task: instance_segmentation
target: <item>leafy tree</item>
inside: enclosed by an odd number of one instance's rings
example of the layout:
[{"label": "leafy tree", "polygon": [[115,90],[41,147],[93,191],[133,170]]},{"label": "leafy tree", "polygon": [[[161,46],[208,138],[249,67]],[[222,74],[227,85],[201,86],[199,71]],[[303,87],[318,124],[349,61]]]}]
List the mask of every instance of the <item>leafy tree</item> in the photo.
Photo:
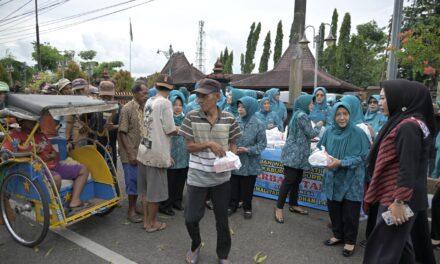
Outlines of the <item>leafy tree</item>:
[{"label": "leafy tree", "polygon": [[277,27],[277,31],[275,40],[274,53],[273,58],[274,64],[275,66],[281,57],[282,52],[283,40],[284,35],[283,34],[282,21],[280,20]]},{"label": "leafy tree", "polygon": [[[404,8],[403,31],[400,35],[401,39],[401,48],[396,53],[401,69],[401,77],[419,81],[424,83],[429,87],[433,87],[438,84],[440,65],[440,2],[435,0],[416,0],[413,5]],[[436,88],[440,89],[440,86]]]},{"label": "leafy tree", "polygon": [[[87,77],[86,73],[82,71],[81,70],[80,66],[76,62],[72,61],[67,62],[67,66],[64,72],[64,78],[66,78],[72,81],[73,80],[78,78],[82,78],[86,79]],[[58,70],[57,74],[58,76],[58,78],[62,78],[62,74],[61,70]]]},{"label": "leafy tree", "polygon": [[130,91],[134,83],[134,79],[131,77],[131,73],[128,71],[120,70],[114,74],[112,78],[115,82],[115,87],[116,91]]},{"label": "leafy tree", "polygon": [[64,50],[64,57],[65,61],[70,61],[74,60],[74,59],[76,52],[73,50]]},{"label": "leafy tree", "polygon": [[258,23],[257,27],[255,27],[255,21],[251,26],[251,30],[248,37],[247,48],[246,53],[244,59],[244,73],[252,73],[252,72],[255,67],[255,65],[253,61],[255,56],[256,48],[261,30],[261,23]]},{"label": "leafy tree", "polygon": [[93,60],[97,53],[96,51],[92,50],[87,50],[85,51],[80,51],[78,55],[84,60],[89,61]]},{"label": "leafy tree", "polygon": [[350,68],[350,58],[351,60],[350,51],[350,40],[351,22],[351,18],[349,13],[345,13],[341,26],[340,31],[340,35],[338,41],[338,46],[336,54],[336,66],[337,64],[336,72],[336,76],[344,80],[349,78],[348,71],[349,66]]},{"label": "leafy tree", "polygon": [[1,63],[6,74],[8,82],[6,83],[10,84],[10,81],[9,74],[6,70],[7,65],[11,65],[14,70],[11,74],[12,75],[12,79],[14,83],[18,81],[21,83],[26,82],[26,83],[31,81],[34,70],[32,67],[27,66],[25,62],[21,62],[16,60],[13,56],[9,55],[9,56],[4,58],[0,60],[0,65]]},{"label": "leafy tree", "polygon": [[8,73],[2,63],[0,61],[0,81],[1,81],[5,82],[9,84],[10,82],[10,78]]},{"label": "leafy tree", "polygon": [[270,31],[269,31],[266,36],[265,40],[263,44],[263,52],[260,61],[259,67],[259,71],[260,73],[265,72],[268,70],[268,62],[270,57],[271,51],[270,49],[271,43]]},{"label": "leafy tree", "polygon": [[93,70],[93,74],[94,78],[100,78],[105,70],[107,70],[109,75],[109,76],[113,76],[116,73],[117,69],[115,68],[119,68],[124,66],[124,65],[122,61],[111,61],[109,62],[102,62],[97,65]]},{"label": "leafy tree", "polygon": [[[50,43],[43,43],[45,44],[40,44],[41,67],[43,71],[49,70],[54,72],[56,71],[58,66],[58,62],[62,61],[62,56],[58,50],[57,48],[51,46]],[[34,52],[32,52],[32,56],[33,60],[38,62],[37,53],[37,44],[36,42],[32,42],[34,50]]]},{"label": "leafy tree", "polygon": [[331,31],[334,37],[336,38],[337,36],[338,17],[338,13],[336,7],[333,12],[332,16]]},{"label": "leafy tree", "polygon": [[369,50],[373,51],[377,53],[381,53],[384,51],[387,38],[387,36],[384,32],[385,28],[380,28],[374,20],[367,23],[358,25],[356,27],[358,34],[358,35],[363,37],[364,44],[368,50]]},{"label": "leafy tree", "polygon": [[158,78],[160,74],[160,72],[157,72],[149,76],[148,77],[146,83],[147,83],[147,87],[152,88],[155,84],[156,83]]}]

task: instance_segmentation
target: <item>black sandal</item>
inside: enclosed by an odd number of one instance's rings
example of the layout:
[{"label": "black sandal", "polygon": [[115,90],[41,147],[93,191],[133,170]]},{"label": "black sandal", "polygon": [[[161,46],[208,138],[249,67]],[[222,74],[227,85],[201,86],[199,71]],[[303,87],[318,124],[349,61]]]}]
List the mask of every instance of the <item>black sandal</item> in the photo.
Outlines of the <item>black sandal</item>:
[{"label": "black sandal", "polygon": [[342,239],[334,240],[332,240],[331,238],[329,239],[325,241],[324,240],[324,245],[329,246],[334,246],[340,244],[344,243],[343,242],[343,240]]},{"label": "black sandal", "polygon": [[297,213],[303,215],[307,215],[309,214],[308,211],[302,209],[300,210],[296,209],[292,206],[290,206],[289,209],[289,211],[293,213]]}]

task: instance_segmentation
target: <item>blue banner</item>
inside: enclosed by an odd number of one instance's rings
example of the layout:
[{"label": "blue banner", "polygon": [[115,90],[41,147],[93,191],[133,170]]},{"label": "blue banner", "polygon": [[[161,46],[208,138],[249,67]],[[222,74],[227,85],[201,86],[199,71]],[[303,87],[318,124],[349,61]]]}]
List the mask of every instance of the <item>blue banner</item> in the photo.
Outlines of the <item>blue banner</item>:
[{"label": "blue banner", "polygon": [[[284,178],[284,171],[283,164],[281,161],[281,149],[266,149],[262,152],[260,166],[261,164],[262,173],[257,178],[254,191],[254,195],[277,200],[278,198],[280,185]],[[322,210],[327,212],[327,200],[325,194],[322,189],[322,184],[324,172],[324,168],[313,168],[310,170],[303,172],[303,179],[300,185],[298,201],[299,205]]]}]

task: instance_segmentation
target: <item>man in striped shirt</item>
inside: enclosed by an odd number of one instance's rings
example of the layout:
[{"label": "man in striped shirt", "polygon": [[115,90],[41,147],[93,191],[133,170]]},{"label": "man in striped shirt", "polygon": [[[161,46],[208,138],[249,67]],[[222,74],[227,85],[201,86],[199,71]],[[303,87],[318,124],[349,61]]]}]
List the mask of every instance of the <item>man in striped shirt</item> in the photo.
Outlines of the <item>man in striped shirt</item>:
[{"label": "man in striped shirt", "polygon": [[185,213],[185,220],[188,232],[192,240],[191,250],[189,250],[186,256],[187,263],[198,263],[201,244],[201,239],[199,227],[199,223],[204,214],[204,205],[207,194],[210,190],[214,208],[217,230],[217,253],[220,263],[229,263],[228,256],[231,246],[231,238],[229,229],[227,212],[230,195],[230,171],[220,173],[216,173],[213,165],[216,157],[223,157],[228,150],[234,152],[236,151],[235,141],[241,134],[240,128],[234,117],[229,113],[221,111],[216,105],[216,103],[220,97],[221,84],[213,79],[202,79],[199,83],[199,87],[195,90],[199,104],[202,109],[192,111],[188,113],[180,129],[179,134],[185,137],[187,144],[187,148],[190,153],[190,157],[187,184],[187,203]]}]

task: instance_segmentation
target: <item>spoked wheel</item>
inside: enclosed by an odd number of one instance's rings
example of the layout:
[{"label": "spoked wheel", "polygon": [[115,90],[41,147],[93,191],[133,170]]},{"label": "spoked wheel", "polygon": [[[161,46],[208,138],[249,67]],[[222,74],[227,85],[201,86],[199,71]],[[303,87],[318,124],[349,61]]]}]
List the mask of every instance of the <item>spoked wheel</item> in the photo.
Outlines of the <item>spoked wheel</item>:
[{"label": "spoked wheel", "polygon": [[33,181],[27,174],[15,172],[6,176],[1,187],[0,194],[0,201],[1,213],[8,231],[17,242],[25,246],[32,247],[40,243],[45,237],[48,231],[50,222],[49,207],[46,193],[43,190],[39,182]]}]

